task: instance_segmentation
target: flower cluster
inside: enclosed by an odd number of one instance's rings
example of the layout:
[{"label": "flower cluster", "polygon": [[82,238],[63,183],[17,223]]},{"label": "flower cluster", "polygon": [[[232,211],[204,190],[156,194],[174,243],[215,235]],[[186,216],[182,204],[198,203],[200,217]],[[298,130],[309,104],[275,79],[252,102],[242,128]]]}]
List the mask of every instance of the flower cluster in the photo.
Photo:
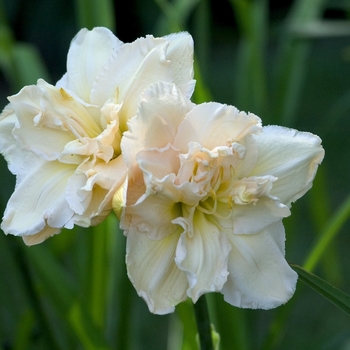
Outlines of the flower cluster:
[{"label": "flower cluster", "polygon": [[91,31],[83,30],[73,39],[68,55],[67,72],[55,87],[40,79],[36,86],[28,86],[12,97],[0,117],[0,148],[17,180],[15,191],[8,203],[2,223],[3,232],[22,236],[26,244],[37,244],[66,227],[95,225],[103,220],[113,208],[127,237],[126,258],[128,274],[139,295],[145,299],[151,312],[161,314],[172,312],[178,303],[189,297],[195,302],[206,292],[221,292],[228,303],[239,307],[269,309],[285,303],[294,293],[297,276],[285,260],[285,235],[282,219],[290,215],[291,204],[309,190],[324,153],[320,139],[312,134],[275,126],[263,127],[260,118],[251,113],[240,112],[234,107],[213,102],[196,105],[190,99],[194,89],[193,70],[193,43],[190,34],[181,33],[159,38],[149,36],[124,45],[108,29],[96,28]]}]

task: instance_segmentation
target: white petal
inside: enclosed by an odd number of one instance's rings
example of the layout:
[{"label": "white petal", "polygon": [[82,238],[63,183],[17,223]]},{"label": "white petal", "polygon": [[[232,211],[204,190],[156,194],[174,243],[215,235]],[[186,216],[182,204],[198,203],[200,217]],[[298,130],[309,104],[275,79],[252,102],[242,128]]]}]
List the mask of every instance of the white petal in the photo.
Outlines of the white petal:
[{"label": "white petal", "polygon": [[221,232],[218,227],[206,219],[203,213],[196,211],[193,220],[193,233],[184,232],[181,236],[176,252],[176,256],[175,260],[179,268],[186,273],[190,287],[187,292],[188,296],[192,298],[195,303],[202,294],[209,292],[220,291],[228,276],[227,263],[228,257],[231,247],[226,235]]},{"label": "white petal", "polygon": [[125,123],[136,114],[140,100],[141,92],[150,84],[161,81],[168,82],[172,82],[173,80],[170,63],[166,58],[165,53],[168,42],[163,39],[148,36],[145,38],[141,38],[132,43],[123,45],[115,54],[113,58],[98,77],[93,88],[92,94],[94,103],[100,104],[105,102],[107,98],[115,97],[117,103],[124,102],[119,114],[121,129],[124,132],[127,128]]},{"label": "white petal", "polygon": [[63,87],[73,91],[86,102],[90,102],[90,94],[92,87],[97,75],[98,75],[111,56],[122,44],[120,40],[114,36],[112,32],[106,28],[101,27],[97,27],[92,30],[82,29],[79,32],[72,41],[68,54],[67,63],[67,75],[62,78],[57,84],[58,87]]},{"label": "white petal", "polygon": [[171,182],[171,186],[173,186],[173,182],[175,178],[175,174],[179,166],[178,151],[173,149],[170,144],[168,146],[161,149],[153,149],[149,150],[141,151],[137,154],[137,158],[140,169],[143,171],[143,179],[145,184],[147,188],[146,192],[154,193],[159,192],[163,192],[162,179],[172,177],[166,182]]},{"label": "white petal", "polygon": [[[156,195],[142,196],[136,205],[127,205],[125,212],[125,217],[123,220],[123,226],[128,225],[147,235],[152,239],[157,240],[162,239],[167,236],[171,235],[178,230],[178,226],[172,223],[173,220],[180,216],[181,212],[181,205],[173,201],[172,199],[165,195],[159,194]],[[132,187],[129,186],[127,194],[133,196],[132,192]]]},{"label": "white petal", "polygon": [[168,143],[172,143],[175,137],[179,125],[191,107],[190,103],[182,95],[174,84],[158,83],[152,85],[142,93],[141,102],[137,116],[131,119],[128,124],[130,130],[124,133],[121,145],[122,151],[126,162],[129,167],[135,166],[136,154],[141,150],[152,148],[164,148]]},{"label": "white petal", "polygon": [[87,162],[81,165],[68,181],[66,189],[66,199],[70,206],[75,211],[74,222],[82,226],[87,226],[94,225],[104,220],[112,208],[112,199],[114,194],[124,182],[126,177],[127,169],[121,155],[108,163],[101,162],[97,164],[91,164]]},{"label": "white petal", "polygon": [[243,308],[252,308],[271,309],[287,302],[292,296],[295,290],[297,278],[297,274],[290,268],[284,257],[284,248],[281,243],[284,238],[284,229],[281,221],[272,225],[266,229],[254,235],[241,235],[229,234],[228,237],[232,247],[229,258],[228,268],[229,274],[227,281],[222,290],[225,300],[235,306]]},{"label": "white petal", "polygon": [[197,142],[207,149],[211,150],[218,146],[231,146],[232,142],[239,141],[248,135],[255,133],[259,133],[261,128],[261,120],[253,114],[247,114],[244,112],[240,112],[234,107],[213,102],[200,104],[196,106],[189,112],[179,128],[177,136],[174,142],[174,146],[178,147],[183,153],[187,153],[187,145],[191,142]]},{"label": "white petal", "polygon": [[0,116],[0,152],[4,157],[8,163],[9,170],[14,174],[18,174],[23,164],[23,160],[26,157],[27,151],[23,150],[14,138],[13,134],[13,130],[15,126],[18,121],[15,113],[10,103],[4,109]]},{"label": "white petal", "polygon": [[259,151],[259,157],[256,166],[251,175],[272,175],[278,178],[271,191],[271,195],[278,197],[282,203],[288,205],[302,196],[306,191],[310,189],[318,167],[324,156],[324,151],[321,145],[321,141],[319,137],[310,133],[298,131],[277,126],[263,127],[263,133],[255,137],[258,143]]},{"label": "white petal", "polygon": [[176,33],[163,37],[170,42],[169,46],[167,50],[166,56],[171,62],[171,68],[174,82],[181,91],[187,98],[191,98],[194,88],[195,84],[195,80],[193,80],[194,71],[193,70],[193,40],[190,34],[184,32]]},{"label": "white petal", "polygon": [[65,188],[68,178],[74,172],[74,167],[56,162],[41,162],[35,167],[28,169],[27,177],[24,177],[20,183],[16,185],[15,191],[8,202],[1,227],[6,234],[9,233],[15,235],[30,235],[38,233],[48,225],[52,227],[61,228],[69,221],[73,214],[65,199]]},{"label": "white petal", "polygon": [[[43,125],[38,126],[33,120],[38,116],[44,115],[41,106],[42,90],[36,86],[26,86],[16,95],[9,97],[9,99],[18,119],[16,126],[13,131],[13,135],[23,148],[25,148],[49,160],[57,159],[65,144],[73,139],[71,132],[63,130],[59,127],[54,128]],[[51,141],[55,139],[55,143]]]},{"label": "white petal", "polygon": [[233,231],[238,234],[253,234],[264,229],[268,226],[277,221],[280,221],[281,219],[290,215],[290,210],[284,204],[262,196],[255,204],[251,203],[247,205],[238,205],[234,204],[232,210],[233,214],[231,219],[226,221],[232,222],[233,226]]},{"label": "white petal", "polygon": [[188,284],[185,273],[178,269],[174,261],[176,247],[179,237],[179,233],[175,233],[161,240],[156,241],[148,238],[147,235],[138,232],[136,227],[126,231],[127,239],[127,251],[126,260],[129,277],[136,289],[138,293],[146,302],[151,312],[158,314],[166,314],[174,311],[175,305],[187,298],[186,292]]}]

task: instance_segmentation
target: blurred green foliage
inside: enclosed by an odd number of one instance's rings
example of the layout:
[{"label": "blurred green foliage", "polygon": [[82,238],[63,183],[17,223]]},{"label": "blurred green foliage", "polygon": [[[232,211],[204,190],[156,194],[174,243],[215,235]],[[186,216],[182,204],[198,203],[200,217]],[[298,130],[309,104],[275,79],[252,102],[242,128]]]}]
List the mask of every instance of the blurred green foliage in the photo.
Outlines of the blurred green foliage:
[{"label": "blurred green foliage", "polygon": [[[31,0],[0,0],[0,105],[6,106],[6,96],[17,92],[20,88],[41,78],[53,83],[64,74],[66,56],[70,41],[81,27],[108,26],[123,41],[132,41],[147,34],[164,35],[174,31],[187,30],[192,34],[195,44],[196,103],[213,99],[259,115],[265,124],[278,124],[316,133],[323,139],[326,156],[311,191],[292,208],[293,215],[285,221],[287,233],[286,256],[289,261],[307,267],[350,294],[349,247],[350,137],[350,3],[345,0],[292,0],[284,2],[273,0],[132,0],[127,2],[83,0]],[[174,315],[156,316],[149,313],[145,304],[136,294],[126,275],[124,262],[125,240],[113,215],[96,228],[67,230],[38,246],[27,248],[19,238],[0,235],[0,346],[5,349],[196,349],[196,328],[191,302],[186,302],[178,306]],[[350,349],[350,318],[330,303],[299,283],[296,294],[288,304],[272,311],[237,309],[225,303],[219,294],[208,295],[211,318],[221,338],[221,348],[238,350],[259,349],[307,350]],[[0,212],[3,212],[14,185],[14,179],[7,169],[5,160],[1,158]]]}]

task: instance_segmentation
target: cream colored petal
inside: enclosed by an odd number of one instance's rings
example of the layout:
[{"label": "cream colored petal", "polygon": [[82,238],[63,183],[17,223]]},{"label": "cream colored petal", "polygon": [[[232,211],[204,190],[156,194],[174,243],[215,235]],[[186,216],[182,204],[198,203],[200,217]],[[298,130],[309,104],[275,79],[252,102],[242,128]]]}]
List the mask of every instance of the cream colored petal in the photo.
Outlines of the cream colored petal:
[{"label": "cream colored petal", "polygon": [[16,95],[9,97],[11,104],[11,106],[15,111],[18,121],[13,131],[13,135],[22,147],[33,152],[46,159],[50,160],[57,159],[65,144],[73,139],[73,136],[71,132],[67,130],[63,130],[59,127],[53,128],[48,128],[36,125],[35,118],[44,114],[41,108],[41,104],[42,90],[36,86],[26,86]]},{"label": "cream colored petal", "polygon": [[157,314],[166,314],[174,311],[176,305],[187,298],[186,291],[188,287],[188,283],[184,272],[178,269],[174,261],[176,247],[180,233],[176,232],[161,240],[151,240],[144,234],[137,231],[136,227],[132,227],[131,229],[126,231],[127,239],[127,249],[126,260],[128,273],[129,277],[137,292],[147,303],[150,312]]},{"label": "cream colored petal", "polygon": [[34,119],[37,125],[53,128],[60,128],[63,130],[70,130],[75,136],[77,138],[86,136],[91,137],[96,137],[103,131],[100,122],[100,107],[89,104],[85,102],[80,98],[71,94],[69,91],[62,88],[58,88],[47,83],[43,80],[39,79],[37,84],[42,92],[40,103],[43,113],[39,118]]},{"label": "cream colored petal", "polygon": [[242,308],[263,309],[271,309],[287,302],[292,296],[296,287],[297,275],[289,266],[284,257],[284,247],[281,247],[281,241],[284,240],[284,230],[281,220],[266,229],[254,235],[241,235],[229,234],[228,237],[232,247],[229,258],[228,266],[229,274],[227,281],[222,289],[222,293],[226,301],[234,306]]},{"label": "cream colored petal", "polygon": [[302,196],[306,191],[310,189],[318,167],[324,156],[324,151],[321,145],[321,141],[319,137],[310,133],[302,132],[277,126],[263,127],[263,133],[255,137],[258,143],[259,151],[259,156],[258,161],[251,175],[272,175],[278,178],[271,191],[271,195],[278,197],[282,203],[288,205]]},{"label": "cream colored petal", "polygon": [[[114,51],[108,62],[100,73],[96,78],[91,95],[91,102],[102,106],[109,98],[116,98],[117,103],[122,102],[133,84],[140,84],[140,92],[149,84],[160,80],[171,81],[170,62],[166,60],[165,53],[167,41],[161,38],[155,38],[149,35],[144,38],[140,38],[131,43],[126,43],[122,45]],[[139,95],[137,95],[136,106],[139,101]]]},{"label": "cream colored petal", "polygon": [[226,222],[233,227],[234,234],[253,234],[264,229],[273,223],[281,220],[281,219],[290,215],[290,210],[283,204],[278,201],[265,197],[261,197],[256,203],[252,203],[245,205],[233,204],[232,215],[231,219],[223,220],[221,223],[226,226]]},{"label": "cream colored petal", "polygon": [[8,202],[4,215],[1,227],[6,234],[9,233],[15,235],[30,235],[35,234],[43,230],[47,225],[53,227],[60,228],[64,227],[71,218],[73,213],[65,200],[65,189],[68,179],[74,171],[74,167],[56,162],[41,162],[35,167],[28,169],[28,173],[16,187],[14,192]]},{"label": "cream colored petal", "polygon": [[120,156],[107,163],[101,162],[86,162],[82,164],[68,180],[66,190],[66,199],[69,205],[75,212],[74,221],[83,226],[93,218],[95,223],[103,220],[108,215],[112,208],[112,199],[114,194],[124,182],[127,174],[127,169],[122,157]]},{"label": "cream colored petal", "polygon": [[183,153],[187,153],[187,146],[189,142],[197,142],[206,148],[210,150],[218,146],[231,146],[232,142],[243,140],[248,135],[255,133],[259,133],[261,128],[261,120],[253,114],[247,114],[244,112],[240,112],[234,107],[213,102],[200,104],[196,106],[189,112],[179,128],[177,136],[174,142],[174,146],[179,148]]},{"label": "cream colored petal", "polygon": [[11,104],[7,104],[0,115],[0,149],[1,153],[5,153],[7,149],[11,147],[15,142],[14,137],[13,139],[12,131],[14,128],[17,122],[18,121],[14,110]]},{"label": "cream colored petal", "polygon": [[57,84],[58,87],[63,87],[73,91],[86,102],[90,102],[90,94],[97,75],[99,74],[109,59],[116,50],[122,46],[122,42],[117,38],[114,35],[109,29],[101,27],[97,27],[90,31],[86,29],[80,30],[71,43],[68,54],[67,63],[67,75],[62,78]]},{"label": "cream colored petal", "polygon": [[172,143],[175,137],[179,125],[191,107],[190,102],[184,98],[175,85],[163,83],[158,83],[152,85],[142,93],[140,106],[137,116],[131,119],[128,124],[130,130],[124,134],[121,145],[123,155],[128,166],[132,169],[136,164],[136,154],[141,150],[152,148],[160,148],[165,147],[168,143]]},{"label": "cream colored petal", "polygon": [[48,226],[44,226],[46,227],[41,231],[35,234],[31,235],[22,236],[22,238],[24,242],[27,246],[30,246],[42,243],[44,241],[48,238],[52,236],[61,232],[61,229],[53,228]]},{"label": "cream colored petal", "polygon": [[194,206],[198,204],[199,200],[203,198],[206,194],[202,189],[201,184],[197,184],[196,182],[186,181],[182,183],[177,183],[176,173],[179,167],[178,151],[174,149],[169,145],[161,149],[152,149],[141,151],[137,154],[137,159],[140,169],[143,173],[143,182],[145,186],[145,196],[154,195],[158,195],[166,197],[170,201],[177,203],[183,203]]},{"label": "cream colored petal", "polygon": [[[172,223],[172,220],[174,220],[181,215],[181,204],[175,202],[165,195],[158,194],[156,195],[142,196],[136,204],[127,206],[125,210],[125,218],[122,219],[122,224],[125,228],[126,224],[136,229],[154,240],[159,240],[173,234],[178,230],[178,226]],[[132,187],[128,186],[128,196],[132,195]]]},{"label": "cream colored petal", "polygon": [[195,80],[193,80],[194,71],[193,68],[193,40],[190,34],[184,32],[179,33],[175,33],[164,37],[169,42],[169,46],[167,49],[166,56],[171,62],[171,68],[174,82],[181,91],[187,98],[191,98],[195,85]]},{"label": "cream colored petal", "polygon": [[[171,62],[167,60],[165,54],[168,43],[164,39],[148,37],[138,39],[133,43],[124,45],[115,55],[115,59],[110,61],[109,64],[104,71],[104,75],[99,76],[94,86],[92,94],[96,97],[93,101],[99,104],[103,100],[110,97],[116,97],[116,102],[124,102],[119,113],[121,131],[127,130],[127,121],[131,118],[136,115],[140,101],[141,92],[149,85],[160,81],[167,82],[173,82],[171,67]],[[118,72],[112,76],[111,72]],[[97,92],[100,96],[96,96]]]},{"label": "cream colored petal", "polygon": [[227,279],[228,274],[227,265],[228,257],[231,247],[226,235],[221,232],[218,227],[211,222],[207,220],[203,213],[196,211],[193,220],[193,226],[194,232],[189,234],[186,232],[182,233],[176,252],[176,256],[175,260],[179,268],[186,273],[189,284],[189,288],[187,291],[187,295],[192,298],[193,302],[196,302],[200,296],[208,292],[220,291]]},{"label": "cream colored petal", "polygon": [[[138,162],[140,168],[144,174],[144,182],[146,186],[152,186],[152,184],[156,185],[156,180],[160,180],[169,175],[173,174],[173,179],[177,172],[180,164],[179,159],[179,152],[168,144],[166,147],[159,149],[154,148],[138,152],[136,158]],[[156,187],[153,191],[157,191]]]},{"label": "cream colored petal", "polygon": [[18,121],[14,111],[10,104],[8,104],[1,113],[0,118],[0,152],[4,157],[7,161],[9,170],[14,174],[19,174],[23,166],[23,161],[26,157],[27,151],[23,149],[20,145],[15,139],[12,132],[15,126]]}]

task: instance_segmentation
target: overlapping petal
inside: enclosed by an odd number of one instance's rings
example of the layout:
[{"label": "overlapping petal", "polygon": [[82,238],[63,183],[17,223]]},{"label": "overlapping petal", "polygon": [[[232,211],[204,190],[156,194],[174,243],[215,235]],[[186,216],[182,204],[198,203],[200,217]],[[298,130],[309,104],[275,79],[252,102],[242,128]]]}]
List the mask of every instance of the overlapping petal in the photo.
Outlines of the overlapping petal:
[{"label": "overlapping petal", "polygon": [[86,29],[80,30],[73,40],[72,40],[67,59],[67,73],[63,76],[61,80],[57,82],[57,86],[65,88],[73,92],[83,100],[90,103],[90,96],[96,77],[102,70],[115,51],[123,44],[118,38],[114,36],[112,32],[106,28],[98,27],[90,31]]},{"label": "overlapping petal", "polygon": [[140,106],[136,117],[131,119],[128,124],[130,130],[125,133],[122,141],[123,155],[126,162],[129,168],[134,168],[136,164],[136,156],[139,151],[146,149],[157,148],[164,148],[168,143],[172,143],[177,133],[177,130],[184,117],[191,107],[191,103],[185,99],[177,87],[173,84],[158,83],[152,85],[142,93]]},{"label": "overlapping petal", "polygon": [[[167,259],[166,267],[171,260],[171,269],[166,268],[167,278],[175,281],[180,270],[187,277],[177,281],[183,286],[176,286],[195,302],[202,294],[212,291],[218,291],[224,294],[225,300],[238,307],[270,309],[287,302],[294,293],[297,276],[285,260],[284,244],[285,234],[281,219],[290,215],[290,203],[298,198],[309,189],[324,154],[319,138],[313,135],[279,127],[262,127],[260,119],[252,114],[238,111],[235,107],[212,103],[184,106],[180,91],[176,86],[163,83],[149,87],[144,93],[138,114],[129,121],[129,130],[124,136],[122,148],[128,168],[128,182],[122,197],[118,192],[115,202],[128,241],[137,242],[151,254],[157,246],[157,258],[140,261],[127,259],[129,275],[139,293],[146,301],[151,311],[155,309],[156,298],[162,302],[162,312],[171,312],[175,298],[164,298],[158,293],[166,287],[149,274],[145,277],[146,265],[157,276],[162,276],[161,259]],[[128,251],[129,257],[141,252]],[[152,130],[146,126],[148,121],[152,124]],[[138,266],[144,274],[138,273]],[[142,251],[142,257],[148,254]]]},{"label": "overlapping petal", "polygon": [[274,185],[270,193],[279,198],[281,202],[287,205],[295,201],[307,192],[311,188],[313,180],[316,174],[317,168],[323,159],[324,155],[324,151],[321,145],[321,139],[317,136],[310,133],[285,128],[277,126],[264,127],[263,133],[255,137],[257,141],[259,150],[259,158],[251,175],[261,175],[270,174],[278,178]]},{"label": "overlapping petal", "polygon": [[228,269],[229,273],[227,281],[223,287],[222,292],[226,301],[235,306],[243,308],[255,308],[270,309],[276,307],[287,302],[292,296],[295,290],[297,275],[291,268],[286,261],[284,257],[284,246],[282,247],[280,241],[284,239],[284,229],[282,221],[278,221],[259,233],[252,235],[227,234],[227,236],[232,247],[228,261]]},{"label": "overlapping petal", "polygon": [[187,288],[186,274],[177,267],[174,258],[177,244],[180,234],[179,230],[161,240],[150,240],[145,234],[140,232],[134,226],[128,231],[127,250],[126,260],[128,268],[128,274],[139,295],[144,298],[151,312],[158,314],[166,314],[174,311],[175,305],[187,298],[186,292]]},{"label": "overlapping petal", "polygon": [[[193,222],[193,232],[190,233],[185,231],[180,238],[177,247],[175,261],[179,269],[185,272],[188,280],[189,288],[186,293],[195,303],[200,296],[208,292],[220,291],[227,280],[228,272],[227,266],[229,254],[231,247],[226,235],[214,224],[207,220],[203,213],[198,211],[194,213]],[[208,258],[215,257],[215,259]]]},{"label": "overlapping petal", "polygon": [[[61,228],[67,225],[74,213],[72,209],[67,204],[65,200],[65,187],[68,179],[74,171],[74,166],[70,165],[63,165],[57,161],[53,162],[38,161],[35,165],[27,169],[27,174],[17,186],[7,205],[4,215],[1,227],[4,232],[16,235],[31,235],[44,230],[47,225],[54,228]],[[41,182],[40,188],[37,183],[39,178]]]}]

